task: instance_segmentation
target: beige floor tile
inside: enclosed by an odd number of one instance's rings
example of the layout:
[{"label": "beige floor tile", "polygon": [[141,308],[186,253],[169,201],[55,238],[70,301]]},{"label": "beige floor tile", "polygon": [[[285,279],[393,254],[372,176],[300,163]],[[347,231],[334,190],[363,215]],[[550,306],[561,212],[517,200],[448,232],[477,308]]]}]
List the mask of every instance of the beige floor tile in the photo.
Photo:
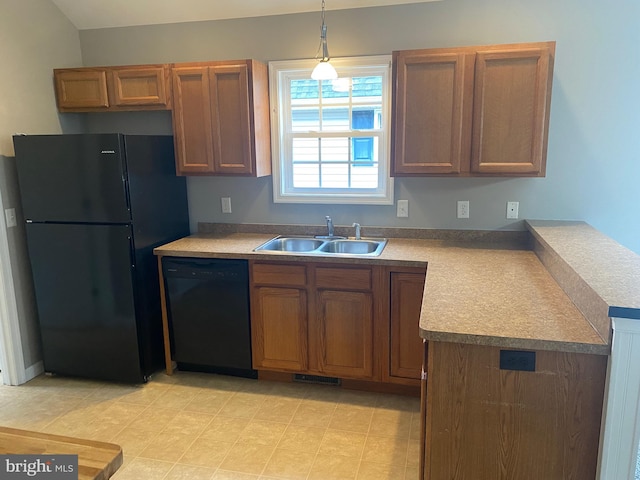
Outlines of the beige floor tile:
[{"label": "beige floor tile", "polygon": [[257,480],[263,478],[256,475],[230,471],[218,470],[214,475],[211,480]]},{"label": "beige floor tile", "polygon": [[48,432],[114,442],[123,447],[125,463],[113,478],[117,480],[173,480],[182,478],[220,480],[265,480],[300,478],[327,480],[365,478],[372,480],[388,478],[417,480],[419,460],[419,404],[418,399],[343,390],[333,387],[291,383],[264,382],[214,375],[177,371],[172,377],[161,374],[145,385],[132,386],[54,377],[41,379],[19,387],[0,386],[0,423],[8,422],[18,428],[33,428]]},{"label": "beige floor tile", "polygon": [[138,456],[140,457],[173,462],[177,462],[189,448],[196,439],[196,435],[188,435],[162,432],[149,442],[145,449],[140,452]]},{"label": "beige floor tile", "polygon": [[374,393],[349,390],[342,390],[337,397],[338,403],[360,407],[375,407],[379,401],[379,395]]},{"label": "beige floor tile", "polygon": [[400,480],[404,479],[405,473],[405,465],[397,465],[377,463],[362,461],[358,469],[357,480]]},{"label": "beige floor tile", "polygon": [[411,430],[412,414],[409,412],[396,410],[382,409],[376,408],[373,413],[369,434],[379,436],[388,436],[408,438]]},{"label": "beige floor tile", "polygon": [[142,430],[152,432],[161,432],[167,425],[179,412],[178,410],[152,406],[147,408],[144,412],[131,422],[128,426]]},{"label": "beige floor tile", "polygon": [[355,480],[358,469],[360,460],[352,457],[327,455],[317,455],[313,465],[308,476],[308,480]]},{"label": "beige floor tile", "polygon": [[255,418],[261,420],[279,422],[289,423],[292,419],[301,401],[300,399],[292,398],[285,398],[278,396],[268,395],[261,407],[256,414]]},{"label": "beige floor tile", "polygon": [[148,405],[152,403],[170,388],[169,385],[158,383],[148,383],[144,385],[136,387],[136,389],[119,397],[117,401],[121,402]]},{"label": "beige floor tile", "polygon": [[307,399],[318,401],[328,402],[333,403],[337,403],[341,390],[339,387],[327,385],[308,385],[308,387],[304,398]]},{"label": "beige floor tile", "polygon": [[362,454],[367,435],[353,432],[334,430],[328,429],[324,435],[318,453],[320,455],[335,455],[353,457],[359,460]]},{"label": "beige floor tile", "polygon": [[300,383],[283,383],[273,382],[272,387],[269,392],[271,396],[278,396],[286,398],[295,399],[304,399],[308,394],[309,389],[309,385],[304,384]]},{"label": "beige floor tile", "polygon": [[199,435],[210,424],[214,417],[214,415],[206,414],[197,412],[181,411],[173,418],[170,421],[163,430],[163,433],[168,433],[190,435]]},{"label": "beige floor tile", "polygon": [[216,390],[208,390],[202,389],[193,396],[187,405],[183,407],[184,410],[210,414],[218,414],[221,410],[233,396],[233,392],[220,391]]},{"label": "beige floor tile", "polygon": [[415,465],[407,465],[405,471],[405,480],[422,480],[420,477],[419,465],[417,464]]},{"label": "beige floor tile", "polygon": [[421,433],[421,416],[419,412],[417,413],[412,413],[412,418],[410,432],[410,440],[419,440]]},{"label": "beige floor tile", "polygon": [[178,460],[178,464],[186,464],[214,468],[218,468],[234,444],[231,442],[226,442],[197,438]]},{"label": "beige floor tile", "polygon": [[125,457],[137,457],[149,444],[149,443],[159,434],[133,428],[125,428],[112,439],[112,442],[121,446]]},{"label": "beige floor tile", "polygon": [[94,422],[98,421],[100,422],[126,426],[142,414],[147,408],[146,406],[134,404],[130,404],[115,402],[105,403],[105,409],[90,421]]},{"label": "beige floor tile", "polygon": [[174,385],[166,391],[153,402],[153,404],[164,408],[168,408],[180,410],[184,409],[189,403],[200,391],[199,389],[188,387],[183,387],[176,385]]},{"label": "beige floor tile", "polygon": [[329,426],[333,415],[336,409],[336,404],[319,401],[309,400],[304,400],[299,405],[291,421],[292,424],[314,427],[325,428]]},{"label": "beige floor tile", "polygon": [[283,435],[287,427],[286,423],[269,422],[257,420],[252,420],[241,433],[236,443],[244,445],[266,445],[275,447],[278,443]]},{"label": "beige floor tile", "polygon": [[173,466],[173,464],[169,462],[140,458],[135,458],[125,466],[120,468],[112,478],[112,480],[151,480],[162,479],[170,471]]},{"label": "beige floor tile", "polygon": [[220,470],[226,470],[252,474],[256,475],[260,474],[268,462],[275,449],[275,446],[249,445],[235,444],[230,450],[220,466]]},{"label": "beige floor tile", "polygon": [[406,465],[408,448],[408,442],[407,438],[380,437],[369,435],[364,446],[364,450],[362,458],[363,461],[399,465],[403,466]]},{"label": "beige floor tile", "polygon": [[306,479],[308,474],[315,459],[315,454],[277,448],[269,460],[263,472],[263,475],[286,479],[298,479],[302,480]]},{"label": "beige floor tile", "polygon": [[412,412],[420,412],[420,398],[418,397],[394,395],[382,395],[377,397],[377,402],[376,406],[379,408],[383,408],[403,411]]},{"label": "beige floor tile", "polygon": [[215,472],[215,469],[196,466],[176,464],[162,480],[210,480]]},{"label": "beige floor tile", "polygon": [[326,428],[310,427],[302,425],[296,425],[290,424],[285,431],[278,444],[278,448],[281,448],[293,451],[312,453],[317,453],[320,447]]},{"label": "beige floor tile", "polygon": [[199,438],[216,441],[232,442],[236,442],[242,432],[250,422],[249,418],[229,417],[218,415],[211,420],[211,421],[203,430]]},{"label": "beige floor tile", "polygon": [[219,413],[226,416],[231,416],[245,418],[253,418],[260,409],[265,401],[265,396],[262,394],[242,392],[233,395],[229,402],[226,403]]},{"label": "beige floor tile", "polygon": [[366,407],[338,404],[329,424],[329,429],[334,429],[345,430],[363,433],[368,433],[374,409],[370,407]]},{"label": "beige floor tile", "polygon": [[415,466],[419,465],[420,459],[420,442],[417,440],[410,440],[408,445],[407,464],[409,466]]}]

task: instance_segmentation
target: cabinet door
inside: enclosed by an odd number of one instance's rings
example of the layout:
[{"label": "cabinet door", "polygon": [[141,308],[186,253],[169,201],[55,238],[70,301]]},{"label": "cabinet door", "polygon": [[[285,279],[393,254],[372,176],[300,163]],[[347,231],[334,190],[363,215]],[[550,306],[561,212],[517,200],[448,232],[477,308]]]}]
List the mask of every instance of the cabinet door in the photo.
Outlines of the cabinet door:
[{"label": "cabinet door", "polygon": [[373,301],[372,294],[367,292],[352,292],[328,290],[320,290],[317,294],[317,310],[316,315],[317,331],[312,332],[312,336],[319,339],[319,370],[324,374],[340,377],[365,378],[373,376]]},{"label": "cabinet door", "polygon": [[77,111],[77,109],[92,108],[107,108],[109,105],[107,89],[107,78],[105,69],[56,69],[54,72],[58,109],[61,111]]},{"label": "cabinet door", "polygon": [[249,79],[247,64],[211,66],[209,72],[210,77],[211,121],[213,136],[213,151],[214,171],[218,174],[249,175],[254,174],[251,140],[249,101]]},{"label": "cabinet door", "polygon": [[419,323],[425,278],[425,274],[404,273],[392,272],[390,279],[391,286],[390,347],[390,376],[414,379],[420,379],[423,357],[423,342],[419,335]]},{"label": "cabinet door", "polygon": [[552,75],[552,48],[546,47],[517,48],[502,50],[479,50],[476,56],[473,131],[471,166],[473,172],[487,174],[510,174],[540,176],[545,175],[547,137]]},{"label": "cabinet door", "polygon": [[176,172],[180,175],[187,175],[210,174],[214,172],[213,157],[213,149],[211,133],[211,105],[209,89],[209,67],[182,67],[173,69],[172,74],[174,105],[172,113],[176,159]]},{"label": "cabinet door", "polygon": [[168,93],[166,74],[168,69],[162,66],[156,67],[124,68],[116,68],[109,71],[110,76],[111,94],[111,104],[114,106],[124,107],[133,106],[154,106],[162,108],[170,108],[170,96]]},{"label": "cabinet door", "polygon": [[301,372],[307,370],[307,306],[306,291],[301,289],[277,287],[254,287],[252,294],[251,314],[253,361],[253,368],[258,369],[283,370]]},{"label": "cabinet door", "polygon": [[394,84],[394,128],[392,136],[394,140],[392,167],[393,175],[452,174],[468,171],[470,148],[471,114],[473,87],[473,55],[467,52],[441,51],[434,53],[410,51],[394,53],[394,72],[396,77]]}]

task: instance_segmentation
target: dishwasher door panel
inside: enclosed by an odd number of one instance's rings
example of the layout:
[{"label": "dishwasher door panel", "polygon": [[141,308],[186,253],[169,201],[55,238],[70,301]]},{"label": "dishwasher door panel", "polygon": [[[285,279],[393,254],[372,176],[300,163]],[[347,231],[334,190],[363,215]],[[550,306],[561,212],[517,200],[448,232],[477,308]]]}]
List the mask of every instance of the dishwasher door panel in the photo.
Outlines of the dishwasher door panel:
[{"label": "dishwasher door panel", "polygon": [[171,323],[174,352],[174,358],[180,368],[187,370],[208,370],[253,376],[251,361],[248,273],[247,261],[222,260],[190,266],[183,260],[176,268],[171,268],[176,265],[169,260],[163,263],[168,296],[168,310]]}]

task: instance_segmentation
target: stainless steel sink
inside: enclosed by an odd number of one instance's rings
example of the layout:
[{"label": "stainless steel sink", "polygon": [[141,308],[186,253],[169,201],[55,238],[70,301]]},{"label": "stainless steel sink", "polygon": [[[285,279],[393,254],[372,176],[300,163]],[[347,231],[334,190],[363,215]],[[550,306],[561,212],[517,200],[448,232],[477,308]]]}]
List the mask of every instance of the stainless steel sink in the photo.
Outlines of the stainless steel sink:
[{"label": "stainless steel sink", "polygon": [[261,250],[265,250],[285,252],[309,252],[317,249],[325,243],[325,241],[319,239],[303,237],[276,237],[255,249],[256,251]]},{"label": "stainless steel sink", "polygon": [[387,243],[387,239],[381,238],[356,239],[334,238],[300,237],[276,237],[261,245],[254,249],[254,251],[260,251],[278,253],[301,254],[319,256],[379,256],[382,252]]},{"label": "stainless steel sink", "polygon": [[378,256],[382,251],[386,243],[386,239],[362,239],[358,240],[354,239],[346,239],[342,240],[335,240],[327,242],[319,248],[323,252],[337,254],[364,255]]}]

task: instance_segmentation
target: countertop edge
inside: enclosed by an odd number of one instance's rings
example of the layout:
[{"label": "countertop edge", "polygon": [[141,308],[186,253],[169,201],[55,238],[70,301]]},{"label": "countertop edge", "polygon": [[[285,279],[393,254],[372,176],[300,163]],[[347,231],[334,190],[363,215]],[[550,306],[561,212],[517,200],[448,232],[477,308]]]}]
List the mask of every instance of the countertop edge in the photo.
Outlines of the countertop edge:
[{"label": "countertop edge", "polygon": [[577,221],[558,221],[526,220],[525,224],[533,239],[533,249],[540,260],[560,286],[607,343],[611,341],[612,329],[610,317],[640,319],[640,309],[638,303],[638,292],[640,292],[640,257],[597,230],[585,222]]},{"label": "countertop edge", "polygon": [[549,340],[491,336],[427,330],[420,328],[420,336],[429,341],[437,341],[451,343],[456,343],[494,347],[516,350],[520,349],[527,350],[540,350],[560,352],[602,355],[606,356],[610,354],[610,346],[603,341],[603,344],[571,342],[565,342]]}]

